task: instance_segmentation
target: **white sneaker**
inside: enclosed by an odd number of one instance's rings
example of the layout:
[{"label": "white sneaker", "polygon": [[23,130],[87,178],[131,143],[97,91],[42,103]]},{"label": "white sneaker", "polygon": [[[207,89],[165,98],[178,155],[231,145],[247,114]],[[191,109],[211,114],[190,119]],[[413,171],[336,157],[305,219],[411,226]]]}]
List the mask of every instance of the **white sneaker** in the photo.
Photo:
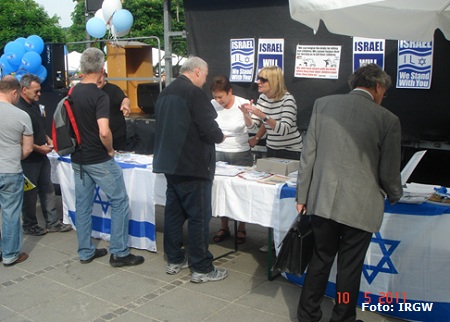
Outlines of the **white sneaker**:
[{"label": "white sneaker", "polygon": [[218,268],[214,267],[214,270],[208,273],[202,273],[194,272],[192,273],[190,281],[194,283],[199,283],[211,281],[217,281],[225,279],[228,275],[228,271],[226,269],[222,268]]},{"label": "white sneaker", "polygon": [[177,264],[169,263],[168,264],[166,268],[166,273],[170,275],[174,275],[179,273],[181,270],[189,267],[188,259],[189,258],[185,257],[182,263]]}]

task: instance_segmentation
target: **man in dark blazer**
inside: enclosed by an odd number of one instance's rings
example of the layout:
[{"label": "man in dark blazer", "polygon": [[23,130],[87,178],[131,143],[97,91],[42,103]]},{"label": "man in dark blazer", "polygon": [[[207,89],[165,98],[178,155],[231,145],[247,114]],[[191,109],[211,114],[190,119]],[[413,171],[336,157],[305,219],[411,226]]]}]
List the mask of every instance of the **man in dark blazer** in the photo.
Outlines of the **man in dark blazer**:
[{"label": "man in dark blazer", "polygon": [[316,100],[302,150],[297,185],[297,209],[299,213],[311,215],[315,245],[302,290],[298,308],[298,318],[300,322],[320,321],[322,314],[320,307],[334,259],[338,253],[336,285],[336,292],[349,294],[349,301],[335,304],[330,321],[353,322],[356,318],[356,307],[363,264],[373,233],[379,230],[383,218],[385,197],[393,204],[403,195],[400,175],[401,141],[401,132],[399,118],[380,105],[385,94],[391,83],[390,77],[374,63],[357,69],[349,78],[349,84],[352,90],[349,94],[328,96]]},{"label": "man in dark blazer", "polygon": [[[164,250],[167,256],[168,264],[166,268],[166,273],[172,275],[179,273],[181,269],[191,266],[192,270],[191,282],[197,283],[222,280],[227,277],[227,271],[222,268],[215,268],[212,262],[214,256],[208,251],[209,229],[209,223],[212,216],[211,196],[212,192],[212,182],[215,171],[215,144],[222,142],[225,138],[216,121],[217,113],[211,103],[210,99],[202,89],[208,73],[207,63],[199,57],[189,57],[180,70],[181,75],[160,93],[156,106],[156,123],[153,171],[157,173],[164,173],[167,181],[166,201],[164,219]],[[189,259],[186,255],[183,245],[183,223],[188,220]]]}]

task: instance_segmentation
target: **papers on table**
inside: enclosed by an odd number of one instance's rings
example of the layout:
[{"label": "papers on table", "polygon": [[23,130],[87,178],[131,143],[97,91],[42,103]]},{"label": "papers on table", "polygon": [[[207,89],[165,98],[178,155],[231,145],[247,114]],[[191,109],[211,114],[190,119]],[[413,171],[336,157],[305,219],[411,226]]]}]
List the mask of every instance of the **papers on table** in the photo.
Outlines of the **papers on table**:
[{"label": "papers on table", "polygon": [[428,200],[428,198],[432,196],[434,192],[434,186],[430,185],[415,183],[406,184],[403,190],[403,195],[399,201],[401,203],[420,204]]},{"label": "papers on table", "polygon": [[153,159],[151,155],[145,155],[135,154],[127,152],[116,152],[114,157],[117,162],[130,163],[134,164],[147,165],[151,165]]},{"label": "papers on table", "polygon": [[272,185],[279,184],[283,184],[289,181],[292,178],[286,177],[288,176],[276,175],[276,174],[260,180],[258,180],[258,182],[268,184],[274,184]]},{"label": "papers on table", "polygon": [[220,161],[216,163],[216,166],[215,175],[222,176],[235,176],[244,171],[244,167],[240,166],[238,166],[230,165],[225,162]]},{"label": "papers on table", "polygon": [[253,170],[249,171],[247,171],[239,174],[239,177],[248,180],[257,181],[271,176],[271,174],[264,172]]}]

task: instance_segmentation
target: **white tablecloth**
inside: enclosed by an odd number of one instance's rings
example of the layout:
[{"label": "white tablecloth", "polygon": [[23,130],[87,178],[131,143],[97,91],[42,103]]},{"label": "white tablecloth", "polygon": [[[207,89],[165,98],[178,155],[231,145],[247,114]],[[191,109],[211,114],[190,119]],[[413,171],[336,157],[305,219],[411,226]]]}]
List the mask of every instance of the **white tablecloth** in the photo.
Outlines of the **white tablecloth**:
[{"label": "white tablecloth", "polygon": [[[129,196],[130,206],[129,238],[128,245],[135,248],[156,252],[155,205],[154,197],[155,185],[155,175],[147,168],[144,165],[123,163],[119,162],[123,170],[125,185]],[[49,156],[52,166],[52,182],[60,184],[63,203],[63,212],[64,222],[74,225],[75,219],[75,195],[74,174],[68,157],[58,157],[55,153]],[[97,238],[101,238],[109,241],[110,227],[110,210],[106,195],[98,187],[94,198],[93,217],[93,228],[92,237]]]}]

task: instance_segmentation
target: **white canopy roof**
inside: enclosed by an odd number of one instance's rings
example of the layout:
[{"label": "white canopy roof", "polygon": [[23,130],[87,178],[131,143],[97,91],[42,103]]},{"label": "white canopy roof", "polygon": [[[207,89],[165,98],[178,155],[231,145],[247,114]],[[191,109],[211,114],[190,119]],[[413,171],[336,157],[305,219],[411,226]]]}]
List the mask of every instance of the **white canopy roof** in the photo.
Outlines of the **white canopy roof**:
[{"label": "white canopy roof", "polygon": [[289,0],[291,17],[317,31],[321,19],[330,32],[344,35],[386,39],[418,41],[431,41],[435,30],[439,28],[448,40],[450,37],[450,0]]}]

